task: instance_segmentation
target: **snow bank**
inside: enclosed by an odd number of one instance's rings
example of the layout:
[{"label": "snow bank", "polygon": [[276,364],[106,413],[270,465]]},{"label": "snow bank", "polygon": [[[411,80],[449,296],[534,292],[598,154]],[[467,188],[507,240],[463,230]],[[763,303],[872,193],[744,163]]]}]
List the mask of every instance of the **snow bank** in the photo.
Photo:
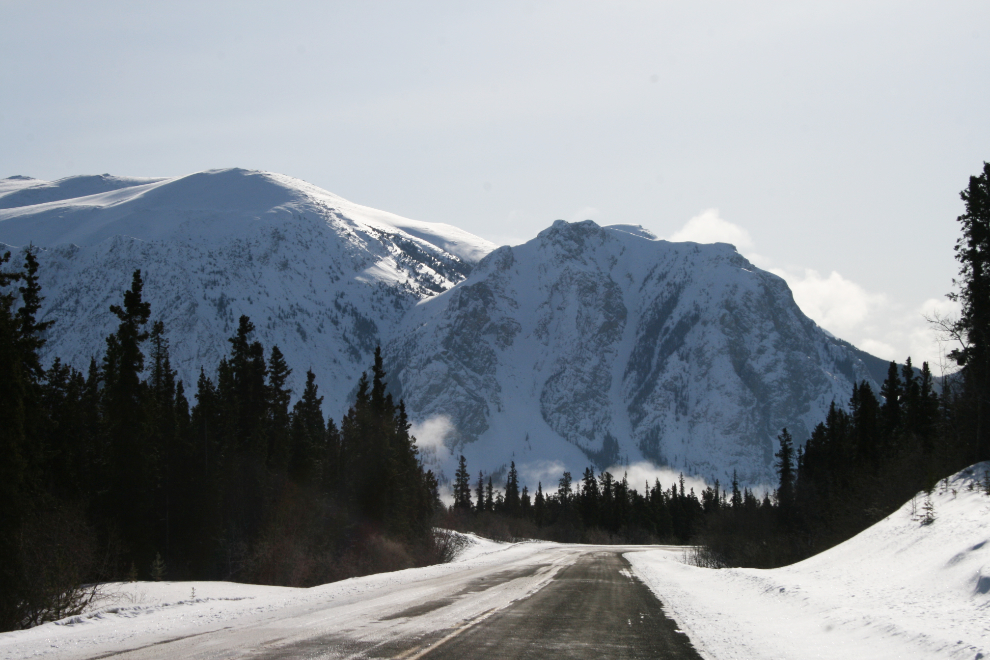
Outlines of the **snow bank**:
[{"label": "snow bank", "polygon": [[626,555],[639,576],[648,584],[703,655],[712,659],[811,658],[955,658],[971,660],[990,657],[990,498],[983,491],[990,462],[977,464],[940,483],[931,497],[935,521],[925,525],[923,493],[887,518],[843,544],[792,566],[773,570],[739,569],[710,570],[684,565],[682,553],[658,551],[633,552]]},{"label": "snow bank", "polygon": [[231,627],[249,626],[254,622],[332,606],[379,602],[385,608],[390,602],[390,595],[407,586],[482,567],[499,565],[531,555],[555,544],[543,543],[499,543],[465,533],[465,542],[456,559],[451,563],[354,578],[306,589],[219,582],[150,582],[105,584],[99,599],[83,614],[22,631],[0,633],[0,660],[11,660],[28,657],[83,658],[104,655]]}]

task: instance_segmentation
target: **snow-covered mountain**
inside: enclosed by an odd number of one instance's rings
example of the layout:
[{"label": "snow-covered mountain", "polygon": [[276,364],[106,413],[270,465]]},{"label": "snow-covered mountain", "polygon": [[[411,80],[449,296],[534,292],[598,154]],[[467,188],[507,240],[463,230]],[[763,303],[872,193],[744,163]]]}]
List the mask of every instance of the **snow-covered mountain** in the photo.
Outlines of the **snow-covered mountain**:
[{"label": "snow-covered mountain", "polygon": [[591,462],[601,468],[644,461],[723,481],[735,468],[747,483],[770,481],[775,437],[785,425],[801,440],[834,401],[848,401],[854,380],[877,381],[877,360],[821,330],[798,309],[784,281],[751,265],[728,244],[666,243],[637,227],[558,222],[525,245],[499,248],[452,226],[412,221],[351,203],[304,182],[282,175],[233,169],[204,172],[177,178],[72,177],[51,183],[18,177],[0,181],[0,241],[13,246],[40,245],[46,317],[56,320],[46,350],[82,368],[101,352],[115,320],[107,311],[129,285],[132,271],[141,267],[154,317],[165,321],[174,361],[187,384],[194,384],[200,364],[211,371],[225,352],[240,313],[252,317],[264,346],[278,345],[295,371],[297,392],[306,368],[315,371],[328,414],[339,419],[376,344],[384,346],[393,389],[404,398],[420,433],[426,458],[450,476],[456,455],[464,453],[472,470],[501,473],[513,459],[527,482],[556,480],[563,468],[579,474]]},{"label": "snow-covered mountain", "polygon": [[601,467],[645,461],[724,481],[735,468],[746,482],[770,482],[776,436],[785,425],[800,440],[823,418],[831,401],[847,402],[854,381],[873,380],[866,364],[849,346],[826,333],[800,311],[783,279],[754,267],[728,244],[673,243],[652,238],[642,230],[558,221],[532,241],[517,247],[501,247],[483,260],[468,279],[448,291],[418,304],[407,316],[404,333],[387,350],[409,406],[421,416],[448,416],[452,442],[463,446],[469,462],[491,465],[554,463]]},{"label": "snow-covered mountain", "polygon": [[72,177],[51,183],[21,178],[5,180],[0,188],[0,241],[14,246],[37,245],[45,248],[39,255],[45,299],[44,316],[55,320],[46,351],[82,368],[101,353],[117,321],[107,310],[129,286],[133,270],[141,268],[153,318],[166,322],[173,360],[187,386],[194,386],[201,364],[210,372],[227,351],[240,314],[247,314],[257,327],[257,337],[269,349],[277,343],[293,370],[295,390],[300,392],[307,367],[317,374],[328,412],[338,418],[361,372],[369,366],[375,346],[393,337],[409,307],[462,281],[474,263],[496,246],[451,226],[414,221],[351,203],[297,179],[276,174],[229,169],[165,179],[129,179],[114,177]]}]

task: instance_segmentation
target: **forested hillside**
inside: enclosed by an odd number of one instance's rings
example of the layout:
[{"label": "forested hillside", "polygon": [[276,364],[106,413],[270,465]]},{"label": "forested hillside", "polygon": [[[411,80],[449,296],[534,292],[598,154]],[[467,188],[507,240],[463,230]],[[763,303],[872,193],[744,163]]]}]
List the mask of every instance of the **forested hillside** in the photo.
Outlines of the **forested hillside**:
[{"label": "forested hillside", "polygon": [[268,351],[253,338],[254,324],[242,315],[227,356],[218,365],[203,366],[192,401],[172,367],[162,322],[151,322],[153,311],[143,297],[141,271],[134,272],[131,287],[109,311],[120,321],[116,332],[107,337],[105,354],[83,373],[56,361],[45,371],[37,358],[46,324],[35,320],[41,299],[35,258],[29,250],[22,270],[10,270],[9,253],[2,258],[0,311],[1,380],[0,429],[0,629],[28,626],[76,612],[90,596],[82,583],[126,579],[236,579],[264,584],[311,585],[355,575],[430,563],[443,559],[430,528],[439,503],[436,478],[420,466],[403,404],[387,394],[380,352],[376,352],[370,375],[360,378],[355,402],[339,424],[323,418],[318,387],[311,371],[293,407],[286,384],[291,370],[277,346]]}]

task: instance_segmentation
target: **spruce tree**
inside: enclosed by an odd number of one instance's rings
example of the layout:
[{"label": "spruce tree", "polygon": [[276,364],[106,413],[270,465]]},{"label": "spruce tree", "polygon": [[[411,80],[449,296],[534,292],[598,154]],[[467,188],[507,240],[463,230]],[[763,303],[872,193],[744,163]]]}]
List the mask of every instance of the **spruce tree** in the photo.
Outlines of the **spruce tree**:
[{"label": "spruce tree", "polygon": [[559,481],[558,484],[557,496],[562,506],[566,507],[569,506],[572,494],[572,477],[570,471],[565,471]]},{"label": "spruce tree", "polygon": [[484,483],[483,471],[479,471],[475,492],[476,498],[476,512],[480,513],[485,510]]},{"label": "spruce tree", "polygon": [[928,364],[924,361],[918,387],[918,398],[916,418],[916,431],[921,439],[922,452],[927,456],[934,452],[934,441],[937,430],[936,426],[939,413],[939,404],[938,397],[934,390],[934,380]]},{"label": "spruce tree", "polygon": [[793,460],[794,456],[793,439],[785,427],[778,436],[780,447],[779,451],[774,454],[777,459],[776,468],[779,478],[777,497],[780,508],[783,514],[788,517],[793,507],[795,478]]},{"label": "spruce tree", "polygon": [[291,430],[286,441],[285,462],[290,478],[301,485],[313,482],[319,478],[323,469],[330,467],[322,465],[326,459],[327,429],[323,421],[322,410],[323,397],[319,396],[314,373],[308,369],[303,394],[293,407],[291,415]]},{"label": "spruce tree", "polygon": [[338,492],[338,484],[341,478],[341,434],[333,419],[328,417],[326,428],[326,436],[322,460],[322,474],[323,492],[327,495],[332,495]]},{"label": "spruce tree", "polygon": [[524,485],[520,497],[520,511],[519,515],[524,519],[530,519],[532,516],[532,501],[527,486]]},{"label": "spruce tree", "polygon": [[513,460],[511,462],[510,469],[508,473],[505,491],[505,510],[508,515],[513,516],[517,516],[519,511],[520,503],[519,497],[520,497],[518,481],[518,474]]},{"label": "spruce tree", "polygon": [[458,460],[458,467],[455,473],[454,486],[454,508],[459,510],[468,511],[471,509],[471,493],[469,480],[470,476],[466,464],[466,458],[461,454]]},{"label": "spruce tree", "polygon": [[25,408],[31,404],[26,400],[30,395],[30,357],[24,354],[14,307],[15,298],[9,287],[22,276],[4,269],[11,256],[7,251],[0,258],[0,374],[0,420],[0,493],[0,630],[11,630],[21,625],[22,605],[27,594],[24,578],[27,567],[21,565],[21,557],[17,540],[31,499],[26,487],[28,472],[29,438],[26,427]]},{"label": "spruce tree", "polygon": [[[295,418],[290,419],[289,409],[292,391],[286,384],[292,371],[286,363],[283,355],[278,346],[274,344],[269,357],[267,372],[268,381],[267,388],[268,411],[265,425],[268,442],[267,455],[267,464],[269,468],[279,471],[286,470],[297,438],[293,438],[293,449],[290,449],[290,425],[295,430]],[[322,413],[318,411],[316,416],[320,419],[316,425],[308,418],[305,433],[316,433],[309,442],[315,448],[320,444],[325,429],[323,425]],[[310,387],[312,371],[307,373],[307,387]],[[311,412],[311,400],[306,412]],[[315,396],[315,391],[310,397]],[[315,388],[315,382],[311,385]]]},{"label": "spruce tree", "polygon": [[140,269],[133,273],[131,288],[123,294],[123,305],[111,305],[110,310],[119,320],[118,330],[108,337],[103,372],[104,378],[103,407],[109,453],[109,482],[105,497],[105,510],[113,512],[113,522],[126,532],[133,553],[129,559],[140,565],[147,565],[154,545],[152,538],[152,518],[148,513],[154,510],[152,498],[156,469],[154,452],[149,440],[149,408],[147,404],[147,390],[140,378],[145,362],[142,346],[149,336],[144,327],[150,317],[150,303],[143,301],[143,283]]},{"label": "spruce tree", "polygon": [[542,527],[546,520],[546,499],[542,490],[542,483],[538,481],[538,490],[534,500],[534,518],[538,527]]},{"label": "spruce tree", "polygon": [[599,524],[599,503],[600,498],[597,480],[593,468],[589,466],[586,469],[582,478],[582,489],[580,498],[581,508],[581,517],[583,522],[586,527],[597,527]]},{"label": "spruce tree", "polygon": [[972,421],[969,432],[973,438],[967,461],[990,459],[990,366],[990,163],[984,162],[982,174],[970,177],[968,188],[959,193],[965,205],[965,212],[958,219],[963,231],[955,246],[956,259],[960,264],[960,278],[953,281],[960,289],[948,297],[961,304],[960,316],[954,327],[957,334],[963,341],[963,345],[949,354],[963,370],[963,395],[970,412],[969,417]]},{"label": "spruce tree", "polygon": [[[220,388],[225,407],[230,407],[230,417],[233,423],[228,430],[231,443],[243,450],[251,450],[255,460],[265,461],[268,443],[264,437],[264,421],[268,410],[266,381],[267,369],[264,357],[264,350],[260,342],[252,339],[255,327],[247,315],[241,315],[236,335],[229,339],[231,352],[227,365],[229,370],[228,378],[221,377]],[[228,386],[230,391],[224,391]]]},{"label": "spruce tree", "polygon": [[887,377],[881,388],[881,394],[884,398],[884,402],[881,407],[882,433],[884,440],[884,448],[886,452],[894,452],[897,447],[897,440],[902,428],[902,408],[904,396],[904,389],[896,363],[892,361],[889,366]]},{"label": "spruce tree", "polygon": [[30,246],[25,250],[23,271],[20,278],[23,283],[18,289],[21,297],[21,305],[16,313],[18,339],[21,345],[21,353],[25,361],[25,365],[35,380],[41,379],[42,369],[38,353],[46,342],[43,334],[53,325],[54,321],[38,321],[37,317],[43,298],[37,273],[39,266],[36,256],[36,248]]}]

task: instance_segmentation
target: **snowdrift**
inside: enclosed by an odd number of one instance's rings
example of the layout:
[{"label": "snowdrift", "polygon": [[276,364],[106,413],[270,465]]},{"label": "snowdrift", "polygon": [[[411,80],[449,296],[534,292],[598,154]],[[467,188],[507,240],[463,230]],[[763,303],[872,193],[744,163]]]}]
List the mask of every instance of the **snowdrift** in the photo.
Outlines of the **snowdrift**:
[{"label": "snowdrift", "polygon": [[[655,550],[626,554],[638,574],[651,587],[703,655],[714,659],[807,658],[965,658],[969,660],[990,657],[990,497],[986,492],[990,477],[990,461],[972,466],[939,483],[930,496],[931,508],[925,506],[927,496],[922,492],[890,516],[845,543],[792,566],[772,570],[740,569],[707,570],[685,565],[677,554]],[[926,513],[933,513],[934,521],[926,521]]]}]

